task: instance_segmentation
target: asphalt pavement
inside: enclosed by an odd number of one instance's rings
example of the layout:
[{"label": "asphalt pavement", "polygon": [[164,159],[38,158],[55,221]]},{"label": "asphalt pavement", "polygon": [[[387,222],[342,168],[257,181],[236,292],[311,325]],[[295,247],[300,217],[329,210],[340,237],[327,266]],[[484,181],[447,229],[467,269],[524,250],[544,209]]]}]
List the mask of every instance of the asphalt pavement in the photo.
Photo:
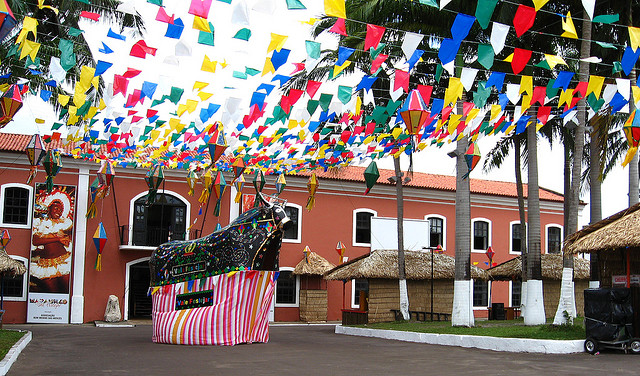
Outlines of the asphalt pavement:
[{"label": "asphalt pavement", "polygon": [[188,346],[157,344],[151,341],[152,328],[149,324],[126,328],[98,327],[91,325],[4,325],[8,329],[25,329],[33,332],[33,339],[20,355],[7,375],[266,375],[470,375],[602,375],[640,375],[640,356],[610,350],[594,356],[586,354],[554,355],[498,352],[468,348],[441,346],[335,334],[332,325],[301,325],[271,326],[269,343],[232,346]]}]

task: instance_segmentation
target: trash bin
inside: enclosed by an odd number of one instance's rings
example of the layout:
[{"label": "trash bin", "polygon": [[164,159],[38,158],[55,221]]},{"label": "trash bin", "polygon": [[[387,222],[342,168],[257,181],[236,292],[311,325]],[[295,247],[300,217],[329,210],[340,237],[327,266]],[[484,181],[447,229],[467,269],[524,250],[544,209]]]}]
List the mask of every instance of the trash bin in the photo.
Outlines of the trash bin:
[{"label": "trash bin", "polygon": [[504,303],[492,303],[491,312],[491,318],[489,319],[496,320],[505,320],[506,318],[505,312]]}]

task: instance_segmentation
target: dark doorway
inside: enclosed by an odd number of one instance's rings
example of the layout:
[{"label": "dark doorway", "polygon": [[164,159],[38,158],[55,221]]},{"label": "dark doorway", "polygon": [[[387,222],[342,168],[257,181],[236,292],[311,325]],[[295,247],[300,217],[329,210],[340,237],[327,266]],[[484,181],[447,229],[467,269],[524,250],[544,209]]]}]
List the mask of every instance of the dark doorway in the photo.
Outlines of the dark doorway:
[{"label": "dark doorway", "polygon": [[146,197],[139,198],[134,204],[133,245],[144,246],[157,246],[172,240],[184,240],[186,235],[186,206],[182,201],[175,197],[168,194],[160,194],[157,202],[152,205],[146,205]]},{"label": "dark doorway", "polygon": [[129,293],[128,318],[130,319],[151,318],[152,306],[152,297],[147,295],[150,279],[149,261],[144,261],[130,266],[129,281]]}]

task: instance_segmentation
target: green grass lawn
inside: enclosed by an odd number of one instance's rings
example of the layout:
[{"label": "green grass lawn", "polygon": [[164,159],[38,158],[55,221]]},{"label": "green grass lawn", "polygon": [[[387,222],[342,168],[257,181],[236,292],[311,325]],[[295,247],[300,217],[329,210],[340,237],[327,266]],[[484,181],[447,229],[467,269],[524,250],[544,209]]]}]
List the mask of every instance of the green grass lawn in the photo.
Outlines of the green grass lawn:
[{"label": "green grass lawn", "polygon": [[475,327],[452,327],[450,321],[446,322],[429,322],[403,321],[379,323],[353,326],[365,328],[429,333],[467,335],[488,336],[508,338],[522,338],[541,339],[564,340],[574,340],[585,339],[585,331],[582,318],[576,318],[573,325],[567,325],[555,326],[550,324],[535,326],[525,326],[523,319],[498,321],[484,321],[476,320]]},{"label": "green grass lawn", "polygon": [[0,330],[0,361],[4,358],[7,353],[16,342],[26,334],[26,332],[20,332],[12,330]]}]

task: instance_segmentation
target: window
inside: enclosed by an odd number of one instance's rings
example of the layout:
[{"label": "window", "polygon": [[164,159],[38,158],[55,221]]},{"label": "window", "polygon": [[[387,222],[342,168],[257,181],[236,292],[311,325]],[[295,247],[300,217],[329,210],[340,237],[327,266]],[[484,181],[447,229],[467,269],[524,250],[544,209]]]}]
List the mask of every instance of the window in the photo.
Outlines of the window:
[{"label": "window", "polygon": [[555,226],[547,226],[547,253],[555,254],[559,254],[561,252],[562,232],[562,228]]},{"label": "window", "polygon": [[474,219],[472,229],[473,230],[472,245],[472,251],[481,252],[485,252],[488,247],[491,243],[490,234],[490,221],[483,219]]},{"label": "window", "polygon": [[519,307],[521,304],[521,292],[522,282],[518,280],[519,281],[511,281],[511,306],[514,307]]},{"label": "window", "polygon": [[354,212],[354,222],[353,245],[356,246],[371,246],[371,218],[377,215],[376,211],[372,211],[367,209],[355,209]]},{"label": "window", "polygon": [[510,252],[513,253],[520,253],[522,252],[521,241],[521,227],[520,223],[513,223],[512,222],[510,232],[511,230],[511,245]]},{"label": "window", "polygon": [[285,211],[290,219],[290,225],[286,226],[283,234],[283,241],[296,242],[301,242],[300,236],[301,230],[300,232],[301,223],[300,219],[301,207],[297,205],[293,204],[287,204],[285,207]]},{"label": "window", "polygon": [[432,217],[428,218],[429,222],[430,232],[430,239],[429,246],[434,247],[440,245],[444,247],[443,243],[444,233],[444,222],[442,218]]},{"label": "window", "polygon": [[298,283],[297,276],[293,275],[291,270],[281,270],[278,278],[276,282],[276,306],[297,306],[298,300],[297,298],[299,293]]},{"label": "window", "polygon": [[186,226],[189,216],[188,208],[184,201],[176,195],[165,193],[159,193],[156,202],[152,205],[146,205],[146,195],[142,195],[134,201],[133,208],[132,245],[139,246],[157,246],[172,240],[184,240],[187,238],[186,233]]},{"label": "window", "polygon": [[[4,299],[10,301],[21,301],[26,300],[26,286],[27,278],[24,277],[28,274],[26,273],[22,275],[13,276],[5,274],[2,287],[4,295]],[[24,265],[26,265],[26,259],[22,257],[18,256],[9,256]]]},{"label": "window", "polygon": [[473,283],[473,307],[488,307],[489,285],[488,281],[474,280]]},{"label": "window", "polygon": [[353,279],[352,282],[352,308],[360,308],[360,292],[363,291],[368,295],[369,286],[367,279]]},{"label": "window", "polygon": [[2,186],[2,205],[0,205],[0,216],[3,226],[18,228],[29,228],[31,225],[31,211],[32,195],[33,189],[29,186],[21,184],[6,184]]}]

